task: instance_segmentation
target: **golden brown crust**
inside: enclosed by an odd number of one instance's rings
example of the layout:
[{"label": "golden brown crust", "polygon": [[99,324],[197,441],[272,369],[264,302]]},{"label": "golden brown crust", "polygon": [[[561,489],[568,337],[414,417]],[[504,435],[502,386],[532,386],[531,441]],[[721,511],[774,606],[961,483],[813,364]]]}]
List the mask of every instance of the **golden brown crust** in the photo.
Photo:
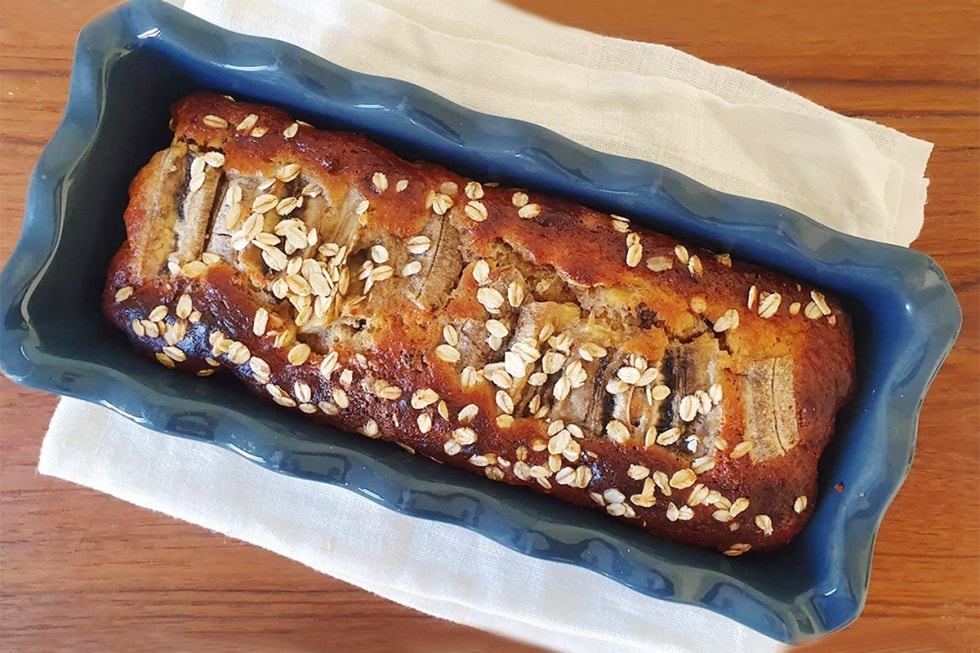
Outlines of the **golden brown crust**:
[{"label": "golden brown crust", "polygon": [[406,162],[361,136],[316,130],[276,110],[200,93],[174,105],[174,144],[156,156],[134,179],[125,218],[128,238],[112,263],[104,297],[104,312],[140,349],[170,367],[203,375],[226,367],[257,393],[337,427],[395,441],[428,457],[604,510],[663,537],[735,553],[773,548],[789,541],[807,521],[814,501],[817,462],[853,384],[854,352],[849,320],[837,302],[776,274],[708,252],[564,200],[473,182],[434,165]]}]

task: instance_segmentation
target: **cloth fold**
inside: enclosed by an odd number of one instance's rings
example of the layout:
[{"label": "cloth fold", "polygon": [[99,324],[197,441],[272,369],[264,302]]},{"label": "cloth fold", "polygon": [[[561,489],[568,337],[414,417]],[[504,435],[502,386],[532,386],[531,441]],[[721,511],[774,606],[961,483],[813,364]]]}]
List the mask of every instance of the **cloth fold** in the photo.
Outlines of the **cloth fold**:
[{"label": "cloth fold", "polygon": [[[846,233],[907,246],[921,229],[927,184],[924,173],[932,145],[868,121],[844,117],[745,73],[705,62],[667,46],[622,41],[559,26],[490,0],[261,0],[178,0],[173,3],[221,27],[286,40],[350,69],[408,80],[469,108],[539,124],[596,150],[662,163],[719,190],[780,203]],[[218,447],[159,435],[100,407],[65,398],[58,406],[42,446],[38,471],[87,486],[271,550],[390,599],[434,615],[561,651],[767,652],[779,649],[778,643],[706,610],[649,599],[586,570],[521,556],[462,528],[404,517],[343,489],[274,474]]]}]

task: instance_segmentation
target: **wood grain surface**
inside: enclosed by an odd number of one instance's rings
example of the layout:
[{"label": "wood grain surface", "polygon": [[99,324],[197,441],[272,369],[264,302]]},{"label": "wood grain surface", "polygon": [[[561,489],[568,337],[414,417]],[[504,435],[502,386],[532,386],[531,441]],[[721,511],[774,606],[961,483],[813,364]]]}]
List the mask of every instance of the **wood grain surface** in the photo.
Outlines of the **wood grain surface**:
[{"label": "wood grain surface", "polygon": [[[847,115],[871,119],[936,143],[928,171],[931,182],[925,227],[914,247],[934,257],[947,273],[961,300],[965,319],[962,335],[923,405],[916,458],[911,474],[883,523],[876,550],[867,605],[856,624],[804,649],[814,651],[968,651],[980,646],[980,370],[980,99],[978,89],[980,24],[976,2],[929,2],[879,0],[642,2],[634,0],[518,0],[515,4],[563,23],[622,38],[665,43],[719,64],[746,70]],[[327,651],[529,651],[533,649],[414,612],[259,549],[132,506],[93,491],[35,474],[39,448],[56,398],[0,381],[0,649],[11,651]],[[0,261],[6,261],[19,235],[29,171],[58,122],[66,98],[73,42],[84,22],[114,4],[107,0],[0,1]]]}]

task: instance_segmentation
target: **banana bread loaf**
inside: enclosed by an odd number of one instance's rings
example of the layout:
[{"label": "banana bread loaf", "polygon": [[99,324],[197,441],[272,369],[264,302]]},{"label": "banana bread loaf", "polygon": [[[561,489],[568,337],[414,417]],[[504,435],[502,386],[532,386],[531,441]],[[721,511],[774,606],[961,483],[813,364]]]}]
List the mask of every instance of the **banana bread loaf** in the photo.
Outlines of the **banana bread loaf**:
[{"label": "banana bread loaf", "polygon": [[281,111],[206,93],[185,98],[173,107],[173,144],[153,157],[132,182],[125,218],[127,238],[111,264],[104,296],[104,313],[140,350],[169,368],[204,376],[227,369],[260,396],[338,428],[396,442],[411,451],[508,483],[527,486],[570,502],[595,507],[661,537],[719,549],[729,555],[781,546],[803,527],[813,509],[818,461],[853,386],[854,352],[850,320],[837,301],[789,278],[692,246],[569,201],[467,179],[435,165],[408,162],[359,135],[316,130]]}]

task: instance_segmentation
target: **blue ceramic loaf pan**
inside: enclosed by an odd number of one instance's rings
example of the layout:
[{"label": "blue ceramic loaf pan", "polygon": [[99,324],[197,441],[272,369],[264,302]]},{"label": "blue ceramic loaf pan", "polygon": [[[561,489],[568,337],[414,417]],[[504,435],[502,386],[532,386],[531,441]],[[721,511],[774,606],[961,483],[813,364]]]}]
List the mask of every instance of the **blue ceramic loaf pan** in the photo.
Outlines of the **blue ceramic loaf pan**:
[{"label": "blue ceramic loaf pan", "polygon": [[[959,307],[944,274],[930,258],[917,252],[844,236],[785,208],[716,192],[664,167],[590,151],[538,126],[475,113],[407,83],[350,72],[288,44],[226,32],[158,1],[139,0],[123,5],[89,24],[79,36],[64,119],[37,164],[29,187],[22,236],[0,279],[2,324],[0,361],[4,374],[22,385],[103,404],[167,436],[194,438],[227,447],[275,471],[343,486],[409,516],[458,524],[527,555],[585,567],[651,597],[709,608],[783,642],[800,642],[844,626],[857,617],[865,600],[875,536],[885,511],[907,474],[912,460],[918,415],[926,390],[953,343],[962,321]],[[841,296],[854,318],[858,359],[858,391],[820,465],[820,498],[811,522],[795,541],[775,553],[735,558],[659,540],[600,514],[414,457],[395,446],[316,426],[285,410],[247,399],[246,391],[230,380],[189,378],[133,355],[125,337],[104,323],[99,300],[110,258],[124,239],[123,217],[129,181],[153,153],[169,144],[169,106],[180,97],[203,88],[280,106],[320,127],[359,130],[406,157],[429,160],[468,175],[567,197],[690,241],[787,273]]]}]

